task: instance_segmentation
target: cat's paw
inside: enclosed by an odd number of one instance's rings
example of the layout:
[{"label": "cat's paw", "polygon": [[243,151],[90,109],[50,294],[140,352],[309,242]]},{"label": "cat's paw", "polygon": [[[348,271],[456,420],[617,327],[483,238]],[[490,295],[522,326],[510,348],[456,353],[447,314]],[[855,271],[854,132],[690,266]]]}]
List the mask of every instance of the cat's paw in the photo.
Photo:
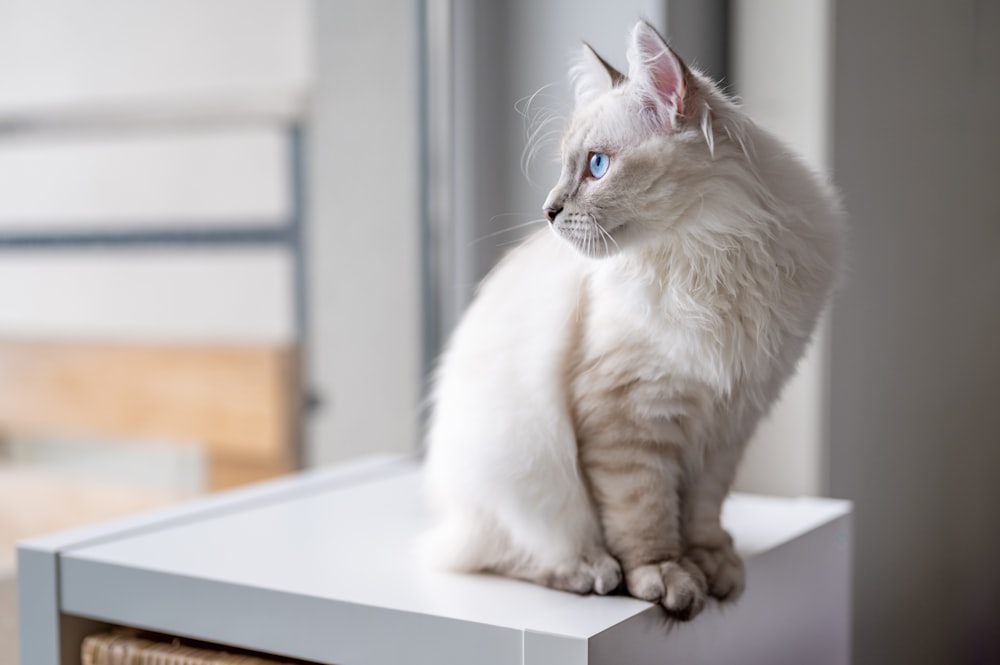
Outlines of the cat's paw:
[{"label": "cat's paw", "polygon": [[621,568],[617,560],[610,555],[602,552],[558,567],[554,570],[543,580],[544,584],[553,588],[580,594],[596,593],[602,595],[613,592],[620,586],[622,578]]},{"label": "cat's paw", "polygon": [[689,548],[684,556],[702,571],[707,581],[708,594],[720,601],[735,601],[743,593],[745,586],[745,573],[743,561],[733,546],[731,538],[727,538],[723,544],[715,546],[697,546]]},{"label": "cat's paw", "polygon": [[707,583],[704,575],[698,567],[687,561],[668,561],[640,566],[626,572],[626,585],[631,595],[641,599],[662,604],[672,618],[683,621],[688,621],[698,615],[705,606],[707,595]]}]

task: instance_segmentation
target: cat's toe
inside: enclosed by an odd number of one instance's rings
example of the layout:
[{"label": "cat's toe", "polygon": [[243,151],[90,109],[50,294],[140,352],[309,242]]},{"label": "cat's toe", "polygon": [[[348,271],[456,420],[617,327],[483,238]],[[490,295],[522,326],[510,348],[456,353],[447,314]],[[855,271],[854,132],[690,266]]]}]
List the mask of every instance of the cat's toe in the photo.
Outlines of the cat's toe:
[{"label": "cat's toe", "polygon": [[664,597],[665,591],[664,580],[658,564],[648,564],[631,569],[626,572],[626,584],[629,594],[634,597],[652,602],[658,602]]},{"label": "cat's toe", "polygon": [[709,588],[710,595],[720,601],[728,602],[737,600],[742,594],[745,588],[745,573],[743,563],[738,557],[733,560],[726,560],[721,563],[717,573],[712,579]]},{"label": "cat's toe", "polygon": [[621,568],[617,560],[609,555],[605,554],[596,561],[593,565],[593,572],[594,578],[593,591],[600,595],[605,595],[614,591],[621,585],[622,577]]},{"label": "cat's toe", "polygon": [[683,621],[690,620],[703,610],[707,597],[705,577],[697,567],[685,561],[665,561],[659,563],[640,566],[626,572],[626,583],[630,594],[637,598],[662,604],[672,618]]},{"label": "cat's toe", "polygon": [[743,562],[730,541],[723,545],[714,547],[693,547],[686,554],[686,558],[703,572],[707,581],[709,595],[721,601],[735,601],[743,593],[745,586],[745,572]]},{"label": "cat's toe", "polygon": [[682,621],[691,620],[703,610],[707,599],[707,584],[703,573],[695,566],[683,561],[679,562],[668,561],[661,564],[661,570],[664,580],[665,594],[661,602],[672,618]]},{"label": "cat's toe", "polygon": [[614,558],[604,553],[595,556],[582,559],[558,568],[549,578],[545,580],[545,584],[554,588],[581,594],[595,593],[605,595],[617,589],[620,585],[622,576],[620,566]]}]

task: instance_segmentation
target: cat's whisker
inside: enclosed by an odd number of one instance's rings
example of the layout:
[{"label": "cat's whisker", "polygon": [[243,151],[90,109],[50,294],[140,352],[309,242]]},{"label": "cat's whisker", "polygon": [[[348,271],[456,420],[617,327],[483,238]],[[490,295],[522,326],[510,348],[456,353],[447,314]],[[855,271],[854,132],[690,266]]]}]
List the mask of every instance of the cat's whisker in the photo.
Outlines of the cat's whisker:
[{"label": "cat's whisker", "polygon": [[522,153],[521,166],[523,175],[530,181],[530,169],[537,156],[543,149],[555,144],[561,136],[562,132],[561,126],[551,128],[546,130],[545,125],[556,120],[552,119],[541,126],[533,133],[527,137],[525,148]]},{"label": "cat's whisker", "polygon": [[532,105],[537,98],[546,90],[553,87],[555,83],[550,83],[542,86],[530,95],[523,97],[516,102],[514,106],[516,111],[526,118],[530,111]]},{"label": "cat's whisker", "polygon": [[[531,219],[531,220],[502,229],[482,236],[469,243],[470,247],[474,246],[479,243],[492,238],[521,229],[526,227],[544,222],[545,220],[541,218]],[[508,213],[508,215],[513,215],[518,213]],[[496,217],[503,216],[504,215],[499,215]]]},{"label": "cat's whisker", "polygon": [[506,213],[501,213],[497,214],[490,218],[489,223],[492,224],[497,220],[501,218],[510,217],[531,217],[533,213],[517,212],[510,212]]},{"label": "cat's whisker", "polygon": [[531,118],[525,117],[524,122],[525,136],[530,139],[538,136],[544,131],[555,123],[562,123],[565,119],[562,114],[550,109],[538,109]]},{"label": "cat's whisker", "polygon": [[616,252],[620,251],[620,247],[617,242],[607,229],[603,227],[603,225],[595,221],[595,225],[602,235],[604,239],[606,251],[610,253],[608,245],[609,240],[615,248]]},{"label": "cat's whisker", "polygon": [[558,119],[562,116],[551,108],[544,107],[537,109],[532,109],[530,100],[521,112],[526,133],[529,136],[538,132],[540,128],[545,126],[554,120]]},{"label": "cat's whisker", "polygon": [[556,127],[548,128],[545,126],[540,127],[528,137],[529,143],[528,147],[532,148],[549,141],[561,137],[562,131],[562,127]]},{"label": "cat's whisker", "polygon": [[533,184],[530,174],[531,166],[535,158],[542,148],[547,146],[549,141],[561,135],[561,128],[565,121],[563,114],[556,112],[553,108],[547,107],[535,108],[536,102],[543,92],[552,87],[551,83],[538,89],[535,93],[518,101],[515,105],[515,110],[523,117],[526,141],[521,160],[521,170],[526,179]]},{"label": "cat's whisker", "polygon": [[531,167],[539,153],[544,149],[554,144],[559,135],[559,130],[553,129],[538,139],[530,141],[526,146],[522,154],[521,167],[523,174],[530,179],[530,171]]},{"label": "cat's whisker", "polygon": [[502,248],[516,245],[520,245],[522,241],[521,239],[514,239],[516,240],[507,241],[500,243],[498,243],[494,246],[497,248]]}]

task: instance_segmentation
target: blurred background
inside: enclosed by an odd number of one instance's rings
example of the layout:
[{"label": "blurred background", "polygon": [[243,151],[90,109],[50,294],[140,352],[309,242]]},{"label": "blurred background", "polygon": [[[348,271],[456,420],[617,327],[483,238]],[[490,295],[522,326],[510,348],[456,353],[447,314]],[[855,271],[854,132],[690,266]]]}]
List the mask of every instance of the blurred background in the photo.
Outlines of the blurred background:
[{"label": "blurred background", "polygon": [[[570,98],[565,69],[584,38],[612,63],[624,68],[625,35],[639,16],[659,25],[681,55],[741,97],[749,114],[791,144],[839,185],[851,220],[851,268],[809,355],[750,448],[738,488],[781,495],[823,494],[855,501],[854,661],[860,663],[1000,663],[1000,482],[1000,128],[1000,4],[984,0],[868,1],[856,0],[545,0],[142,0],[0,0],[0,665],[15,663],[14,543],[18,538],[174,502],[198,494],[366,454],[418,450],[427,373],[479,279],[517,239],[541,225],[540,205],[557,175],[555,143]],[[540,145],[532,159],[523,153],[530,136]]]}]

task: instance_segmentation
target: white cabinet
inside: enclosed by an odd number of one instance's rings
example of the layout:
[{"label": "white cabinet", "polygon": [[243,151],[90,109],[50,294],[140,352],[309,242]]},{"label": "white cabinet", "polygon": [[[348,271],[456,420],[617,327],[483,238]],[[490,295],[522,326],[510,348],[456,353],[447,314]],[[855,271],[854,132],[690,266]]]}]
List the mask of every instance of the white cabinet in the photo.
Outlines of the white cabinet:
[{"label": "white cabinet", "polygon": [[22,657],[25,665],[58,665],[60,648],[74,654],[85,628],[100,629],[100,622],[138,627],[333,665],[463,664],[500,665],[628,665],[633,664],[844,665],[849,662],[850,503],[824,499],[785,499],[736,494],[726,504],[724,518],[747,562],[748,589],[739,603],[721,610],[713,605],[693,622],[666,630],[659,607],[627,597],[577,596],[499,577],[438,573],[419,568],[411,554],[415,537],[429,525],[419,494],[419,465],[409,460],[383,460],[324,470],[226,494],[156,514],[22,543],[19,553],[19,590],[22,607]]}]

